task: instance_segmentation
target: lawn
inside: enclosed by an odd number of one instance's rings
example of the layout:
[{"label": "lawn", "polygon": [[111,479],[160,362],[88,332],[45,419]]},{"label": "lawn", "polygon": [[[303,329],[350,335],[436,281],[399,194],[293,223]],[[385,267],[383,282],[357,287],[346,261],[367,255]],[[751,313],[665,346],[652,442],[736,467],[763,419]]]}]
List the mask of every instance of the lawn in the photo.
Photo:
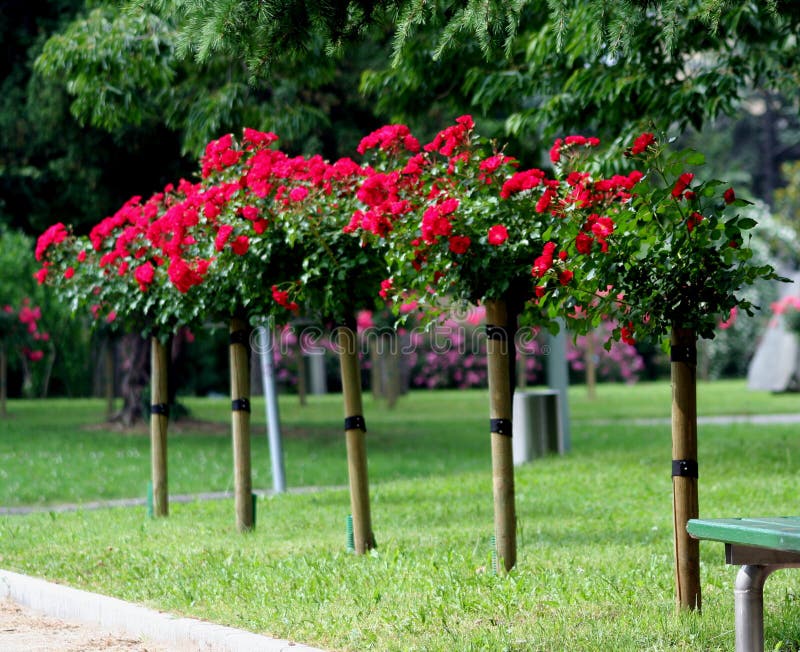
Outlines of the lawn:
[{"label": "lawn", "polygon": [[[673,599],[670,452],[669,424],[632,424],[631,419],[669,417],[670,388],[666,382],[633,386],[602,385],[596,402],[587,401],[583,387],[572,388],[572,453],[562,457],[548,457],[516,470],[520,563],[508,577],[491,570],[492,503],[485,392],[426,392],[405,396],[393,412],[366,401],[373,518],[379,547],[375,554],[360,558],[345,552],[346,491],[339,489],[261,499],[256,532],[245,535],[235,533],[232,500],[172,505],[168,520],[148,520],[142,507],[0,517],[0,566],[181,613],[338,650],[730,650],[733,644],[732,568],[724,566],[722,544],[702,543],[704,613],[675,616]],[[0,423],[0,504],[12,505],[143,495],[148,473],[148,439],[143,433],[117,433],[95,426],[102,404],[89,401],[11,402],[12,419]],[[700,427],[700,505],[702,516],[797,514],[799,426],[734,424]],[[346,484],[341,405],[337,396],[316,397],[303,409],[292,396],[281,400],[289,486]],[[170,483],[173,493],[230,489],[231,449],[224,426],[201,425],[170,436]],[[798,396],[748,392],[741,381],[701,385],[699,411],[704,415],[800,412]],[[800,639],[800,609],[794,571],[771,578],[767,594],[767,649],[796,650]],[[255,435],[253,484],[262,489],[271,486],[266,436]],[[187,399],[195,418],[225,424],[226,400]],[[257,432],[263,432],[263,407],[256,401],[253,414]]]}]

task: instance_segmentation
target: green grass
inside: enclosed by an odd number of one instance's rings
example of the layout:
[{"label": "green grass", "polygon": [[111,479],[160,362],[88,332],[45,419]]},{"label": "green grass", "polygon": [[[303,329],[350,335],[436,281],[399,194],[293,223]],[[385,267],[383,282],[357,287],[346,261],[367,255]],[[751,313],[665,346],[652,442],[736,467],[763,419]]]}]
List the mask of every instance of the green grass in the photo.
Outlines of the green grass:
[{"label": "green grass", "polygon": [[[516,470],[520,562],[508,577],[491,573],[492,503],[485,392],[413,393],[391,413],[366,401],[373,520],[379,548],[376,554],[359,558],[344,551],[348,492],[336,489],[308,495],[285,495],[259,501],[257,531],[244,536],[235,533],[232,500],[173,505],[168,520],[148,521],[143,508],[36,514],[0,518],[0,566],[179,613],[340,650],[730,650],[733,642],[732,568],[724,566],[721,544],[702,543],[704,613],[675,616],[673,603],[670,450],[669,425],[633,425],[626,419],[669,416],[670,387],[663,383],[631,387],[601,386],[599,401],[587,402],[584,387],[571,390],[573,451],[567,456],[546,458]],[[50,401],[42,403],[11,402],[12,419],[0,423],[0,503],[60,502],[52,490],[73,491],[73,499],[139,495],[148,473],[147,436],[83,429],[102,408],[96,402]],[[737,425],[700,427],[700,512],[705,516],[797,514],[800,450],[799,425]],[[330,485],[346,483],[340,401],[336,396],[315,398],[302,410],[291,396],[282,401],[289,484]],[[229,488],[232,463],[226,434],[170,435],[170,483],[173,492]],[[800,602],[794,570],[770,578],[767,590],[767,649],[796,650],[800,641]],[[700,387],[701,414],[800,412],[799,398],[747,392],[741,381]],[[270,486],[265,437],[258,436],[254,449],[256,487]],[[226,401],[191,400],[195,416],[224,422]],[[263,427],[262,405],[255,403],[254,422]],[[10,482],[28,497],[11,500]]]},{"label": "green grass", "polygon": [[[146,427],[124,434],[103,425],[103,402],[87,400],[11,401],[9,419],[0,420],[0,505],[47,504],[145,496],[149,473],[149,442]],[[486,470],[488,450],[486,431],[488,400],[486,391],[418,392],[406,398],[391,412],[365,397],[365,414],[367,419],[370,473],[373,482],[443,475],[449,473]],[[309,405],[301,409],[295,396],[281,397],[280,405],[285,437],[285,458],[288,486],[339,486],[347,483],[340,396],[311,397]],[[212,423],[197,427],[192,423],[173,426],[169,438],[169,489],[173,494],[231,490],[232,460],[228,429],[227,399],[185,399],[194,417]],[[627,385],[599,385],[597,401],[587,401],[585,387],[573,387],[569,393],[573,423],[654,417],[670,417],[670,386],[664,382]],[[699,414],[742,414],[800,412],[798,396],[747,391],[742,381],[701,384],[698,392]],[[266,489],[272,487],[263,401],[253,400],[253,480],[255,488]]]}]

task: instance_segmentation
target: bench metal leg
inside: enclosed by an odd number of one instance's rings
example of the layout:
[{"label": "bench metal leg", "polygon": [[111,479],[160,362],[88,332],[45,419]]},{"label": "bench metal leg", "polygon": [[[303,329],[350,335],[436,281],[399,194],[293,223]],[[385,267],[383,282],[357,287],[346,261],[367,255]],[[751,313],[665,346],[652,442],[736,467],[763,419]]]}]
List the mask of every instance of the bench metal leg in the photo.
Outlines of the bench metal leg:
[{"label": "bench metal leg", "polygon": [[763,652],[764,648],[763,613],[763,587],[768,576],[779,567],[775,566],[745,565],[740,568],[736,578],[734,590],[735,606],[735,652]]}]

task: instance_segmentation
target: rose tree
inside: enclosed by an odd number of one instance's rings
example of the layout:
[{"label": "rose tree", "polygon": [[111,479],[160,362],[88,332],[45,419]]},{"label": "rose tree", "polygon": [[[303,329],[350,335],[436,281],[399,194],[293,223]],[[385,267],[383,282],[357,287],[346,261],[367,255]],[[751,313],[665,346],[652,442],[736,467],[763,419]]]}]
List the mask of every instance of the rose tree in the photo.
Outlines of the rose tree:
[{"label": "rose tree", "polygon": [[717,327],[738,309],[751,314],[754,307],[740,292],[758,279],[778,280],[772,266],[752,263],[753,252],[747,247],[748,233],[757,223],[738,214],[736,209],[748,203],[736,198],[734,190],[718,180],[701,180],[694,171],[705,162],[701,154],[691,151],[673,152],[650,132],[637,137],[625,154],[642,168],[643,177],[633,190],[630,202],[614,214],[615,229],[607,238],[610,256],[591,261],[594,272],[608,284],[608,291],[597,295],[594,310],[616,315],[620,323],[614,335],[631,344],[638,339],[654,341],[670,339],[673,393],[672,413],[674,514],[676,565],[676,600],[679,608],[700,608],[699,544],[686,533],[686,520],[698,517],[697,477],[696,338],[713,338]]},{"label": "rose tree", "polygon": [[[519,315],[551,330],[558,329],[556,318],[567,314],[575,303],[596,292],[598,282],[588,266],[575,264],[592,253],[604,255],[606,238],[614,229],[610,220],[598,219],[597,212],[629,199],[629,191],[639,176],[596,181],[587,173],[572,173],[562,178],[550,178],[542,169],[519,170],[516,160],[478,136],[470,116],[462,116],[412,156],[402,156],[406,134],[386,128],[373,134],[374,147],[382,154],[382,178],[388,180],[384,194],[389,197],[383,220],[363,219],[358,226],[373,237],[385,238],[392,276],[384,281],[382,293],[403,302],[413,298],[436,311],[451,301],[481,303],[486,307],[495,510],[495,534],[499,560],[508,571],[516,561],[516,525],[511,440],[511,400],[515,335]],[[595,139],[575,135],[556,143],[552,155],[562,161],[565,170],[579,165],[585,155],[600,143]],[[581,234],[588,234],[589,247],[582,247]],[[390,210],[399,203],[405,210]]]}]

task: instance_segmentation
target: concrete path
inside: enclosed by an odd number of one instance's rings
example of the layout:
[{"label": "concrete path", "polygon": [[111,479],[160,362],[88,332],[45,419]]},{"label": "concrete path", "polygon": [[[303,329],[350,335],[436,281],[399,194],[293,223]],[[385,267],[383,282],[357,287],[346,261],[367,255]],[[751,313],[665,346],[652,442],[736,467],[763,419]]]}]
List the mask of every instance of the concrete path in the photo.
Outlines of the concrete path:
[{"label": "concrete path", "polygon": [[[738,415],[698,416],[698,425],[722,425],[745,424],[761,425],[800,424],[800,414],[771,414],[767,415]],[[672,422],[670,418],[639,418],[637,419],[609,419],[587,420],[577,422],[592,425],[611,425],[618,424],[641,425],[668,425]]]},{"label": "concrete path", "polygon": [[[125,498],[77,503],[71,503],[48,505],[0,507],[0,516],[7,515],[21,515],[39,512],[56,512],[54,513],[94,510],[109,508],[147,506],[147,500],[143,498]],[[169,496],[169,503],[190,503],[198,501],[232,499],[235,495],[231,492],[206,492],[194,494],[178,494]],[[288,489],[286,493],[293,494],[307,494],[330,490],[346,490],[347,486],[316,487],[300,487]],[[254,494],[261,498],[276,495],[272,490],[254,490]]]},{"label": "concrete path", "polygon": [[320,649],[284,640],[274,639],[249,632],[194,619],[178,617],[105,596],[60,585],[0,569],[0,648],[5,652],[54,652],[106,650],[133,652],[324,652]]},{"label": "concrete path", "polygon": [[[178,617],[113,598],[72,588],[0,569],[0,651],[5,652],[88,652],[96,650],[113,652],[324,652],[320,649],[194,619]],[[0,516],[21,515],[37,512],[64,512],[121,507],[146,506],[146,499],[134,498],[46,506],[0,507]],[[219,500],[233,498],[231,491],[169,496],[172,503],[188,503],[200,500]],[[290,489],[287,493],[302,494],[346,487],[302,487]],[[272,491],[255,491],[259,497],[274,495]]]}]

